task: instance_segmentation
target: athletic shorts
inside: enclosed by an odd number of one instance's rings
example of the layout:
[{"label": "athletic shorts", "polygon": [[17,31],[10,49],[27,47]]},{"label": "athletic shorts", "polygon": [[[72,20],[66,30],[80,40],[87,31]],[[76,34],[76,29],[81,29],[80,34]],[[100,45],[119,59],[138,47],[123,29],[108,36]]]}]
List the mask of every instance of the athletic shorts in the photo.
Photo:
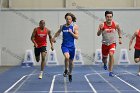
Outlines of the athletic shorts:
[{"label": "athletic shorts", "polygon": [[72,59],[73,61],[75,54],[75,47],[69,47],[61,46],[61,51],[62,49],[63,54],[67,52],[69,53],[71,61]]},{"label": "athletic shorts", "polygon": [[116,47],[116,43],[115,43],[108,45],[102,44],[102,55],[103,57],[107,57],[110,52],[112,52],[114,55]]},{"label": "athletic shorts", "polygon": [[43,46],[39,48],[34,48],[35,57],[36,56],[40,56],[40,53],[43,52],[47,52],[46,46]]},{"label": "athletic shorts", "polygon": [[134,56],[134,58],[140,58],[140,50],[135,49]]}]

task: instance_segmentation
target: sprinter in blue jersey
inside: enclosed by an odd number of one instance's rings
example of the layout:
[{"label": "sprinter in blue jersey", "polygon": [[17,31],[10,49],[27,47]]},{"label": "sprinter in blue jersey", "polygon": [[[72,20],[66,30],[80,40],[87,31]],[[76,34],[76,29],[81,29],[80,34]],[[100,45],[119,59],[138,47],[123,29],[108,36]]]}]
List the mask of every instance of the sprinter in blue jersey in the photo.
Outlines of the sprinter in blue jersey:
[{"label": "sprinter in blue jersey", "polygon": [[57,42],[55,40],[55,38],[59,36],[62,31],[63,35],[63,39],[62,42],[61,49],[65,58],[65,70],[63,74],[64,78],[65,77],[68,75],[70,83],[71,81],[72,83],[72,71],[73,67],[74,63],[73,65],[73,61],[75,54],[75,48],[74,39],[78,39],[78,26],[75,24],[73,23],[76,22],[76,18],[75,15],[74,15],[71,13],[67,13],[65,16],[66,24],[60,26],[60,29],[57,31],[52,39],[53,42]]}]

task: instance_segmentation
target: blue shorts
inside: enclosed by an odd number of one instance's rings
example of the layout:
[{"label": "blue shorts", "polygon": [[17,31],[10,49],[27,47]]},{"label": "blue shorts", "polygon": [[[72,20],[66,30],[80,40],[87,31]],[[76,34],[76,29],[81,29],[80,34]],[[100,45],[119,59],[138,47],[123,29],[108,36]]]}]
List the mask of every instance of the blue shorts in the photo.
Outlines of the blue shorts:
[{"label": "blue shorts", "polygon": [[67,52],[69,53],[71,61],[72,59],[73,61],[75,54],[75,47],[69,47],[61,46],[61,51],[62,49],[63,54]]}]

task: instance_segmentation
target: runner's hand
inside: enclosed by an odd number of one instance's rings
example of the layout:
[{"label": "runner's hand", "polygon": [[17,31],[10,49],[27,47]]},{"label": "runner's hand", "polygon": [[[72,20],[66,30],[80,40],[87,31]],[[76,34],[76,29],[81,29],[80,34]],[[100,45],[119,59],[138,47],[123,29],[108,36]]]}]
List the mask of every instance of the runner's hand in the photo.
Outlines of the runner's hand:
[{"label": "runner's hand", "polygon": [[39,46],[35,43],[34,42],[34,47],[37,48]]},{"label": "runner's hand", "polygon": [[119,40],[119,44],[122,44],[122,41],[120,37]]},{"label": "runner's hand", "polygon": [[129,47],[129,52],[131,49],[131,47]]},{"label": "runner's hand", "polygon": [[51,48],[52,52],[54,49],[52,45]]},{"label": "runner's hand", "polygon": [[55,38],[52,38],[52,42],[55,43],[56,43],[56,42]]}]

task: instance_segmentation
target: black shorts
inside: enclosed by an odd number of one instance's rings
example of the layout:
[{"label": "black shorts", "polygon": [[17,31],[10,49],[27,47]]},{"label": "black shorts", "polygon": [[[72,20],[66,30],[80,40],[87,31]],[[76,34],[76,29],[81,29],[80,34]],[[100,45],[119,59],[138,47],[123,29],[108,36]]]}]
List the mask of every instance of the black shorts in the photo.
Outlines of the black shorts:
[{"label": "black shorts", "polygon": [[36,56],[40,56],[40,53],[43,52],[47,52],[46,46],[43,46],[39,48],[34,48],[35,57]]},{"label": "black shorts", "polygon": [[140,50],[135,49],[134,56],[134,58],[140,58]]}]

